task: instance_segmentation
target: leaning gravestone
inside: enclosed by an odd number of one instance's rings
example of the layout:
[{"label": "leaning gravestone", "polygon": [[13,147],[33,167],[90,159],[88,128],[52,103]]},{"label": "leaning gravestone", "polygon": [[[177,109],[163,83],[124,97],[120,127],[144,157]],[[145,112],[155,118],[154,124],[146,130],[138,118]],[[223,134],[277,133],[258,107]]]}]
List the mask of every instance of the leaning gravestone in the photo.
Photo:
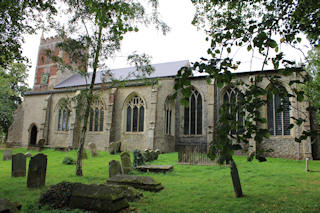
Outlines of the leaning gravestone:
[{"label": "leaning gravestone", "polygon": [[132,166],[130,158],[130,154],[127,152],[122,152],[121,155],[121,161],[124,175],[125,174],[130,174],[128,173],[132,170]]},{"label": "leaning gravestone", "polygon": [[96,144],[91,142],[91,143],[88,144],[90,150],[91,156],[91,157],[95,157],[98,156],[97,147],[96,149]]},{"label": "leaning gravestone", "polygon": [[3,161],[7,160],[11,160],[12,158],[12,150],[7,149],[3,151]]},{"label": "leaning gravestone", "polygon": [[22,177],[26,176],[26,156],[24,154],[20,153],[19,153],[12,156],[12,177]]},{"label": "leaning gravestone", "polygon": [[37,188],[41,187],[45,185],[46,172],[47,164],[47,156],[41,153],[36,155],[30,159],[28,172],[27,185],[28,188]]},{"label": "leaning gravestone", "polygon": [[110,178],[114,176],[120,175],[124,174],[123,173],[120,162],[115,160],[111,160],[109,163],[109,176]]}]

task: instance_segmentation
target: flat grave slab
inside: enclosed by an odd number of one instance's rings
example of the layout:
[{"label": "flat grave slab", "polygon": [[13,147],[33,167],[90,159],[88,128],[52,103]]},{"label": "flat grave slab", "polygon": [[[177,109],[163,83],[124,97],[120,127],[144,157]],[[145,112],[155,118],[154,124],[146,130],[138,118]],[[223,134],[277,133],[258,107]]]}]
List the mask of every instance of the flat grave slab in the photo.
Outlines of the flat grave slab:
[{"label": "flat grave slab", "polygon": [[163,187],[160,182],[155,181],[152,177],[146,176],[123,175],[117,175],[112,177],[107,180],[107,184],[114,184],[131,186],[137,189],[141,189],[147,191],[158,192],[162,190],[164,188]]},{"label": "flat grave slab", "polygon": [[136,169],[142,172],[160,172],[164,173],[168,172],[173,171],[173,166],[171,165],[140,165],[142,166],[137,166]]}]

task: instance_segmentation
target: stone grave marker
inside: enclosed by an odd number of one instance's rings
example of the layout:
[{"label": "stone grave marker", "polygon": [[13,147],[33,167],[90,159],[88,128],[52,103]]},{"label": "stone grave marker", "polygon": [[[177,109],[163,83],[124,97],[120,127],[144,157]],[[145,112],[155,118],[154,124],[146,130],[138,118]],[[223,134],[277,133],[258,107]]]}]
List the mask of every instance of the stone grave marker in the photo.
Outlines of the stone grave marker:
[{"label": "stone grave marker", "polygon": [[12,158],[12,150],[7,149],[3,151],[3,161],[7,160],[11,160]]},{"label": "stone grave marker", "polygon": [[26,157],[23,153],[19,153],[12,156],[12,177],[22,177],[26,176]]},{"label": "stone grave marker", "polygon": [[121,155],[121,161],[124,175],[125,174],[130,174],[128,173],[132,170],[132,166],[129,152],[122,152]]},{"label": "stone grave marker", "polygon": [[91,156],[92,157],[94,157],[98,156],[98,152],[96,146],[96,144],[91,142],[91,143],[88,144],[90,150]]},{"label": "stone grave marker", "polygon": [[39,139],[38,144],[39,147],[42,148],[44,147],[45,143],[45,139]]},{"label": "stone grave marker", "polygon": [[41,153],[36,155],[30,159],[28,172],[27,185],[28,188],[39,188],[45,185],[46,172],[47,166],[47,156]]},{"label": "stone grave marker", "polygon": [[133,154],[134,156],[133,166],[134,168],[136,167],[144,164],[144,158],[140,151],[138,150],[134,150]]},{"label": "stone grave marker", "polygon": [[123,173],[120,162],[115,160],[111,160],[109,163],[109,176],[110,178],[117,175],[122,175]]}]

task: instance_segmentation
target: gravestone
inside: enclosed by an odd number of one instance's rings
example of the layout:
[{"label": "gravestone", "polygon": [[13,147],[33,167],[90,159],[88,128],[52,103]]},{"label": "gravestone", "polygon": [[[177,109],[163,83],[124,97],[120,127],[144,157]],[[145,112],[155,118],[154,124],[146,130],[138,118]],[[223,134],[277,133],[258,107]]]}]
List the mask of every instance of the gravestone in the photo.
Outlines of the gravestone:
[{"label": "gravestone", "polygon": [[12,177],[22,177],[26,176],[26,156],[24,154],[20,153],[19,153],[12,156]]},{"label": "gravestone", "polygon": [[144,158],[139,150],[134,150],[133,154],[134,156],[133,166],[134,168],[136,167],[144,164]]},{"label": "gravestone", "polygon": [[152,161],[156,160],[158,157],[155,151],[154,150],[150,150],[150,154],[151,160]]},{"label": "gravestone", "polygon": [[160,155],[160,151],[161,150],[157,149],[155,151],[156,156],[155,160],[157,160],[159,155]]},{"label": "gravestone", "polygon": [[125,174],[130,174],[128,173],[132,170],[132,166],[129,152],[122,152],[121,155],[121,161],[124,175]]},{"label": "gravestone", "polygon": [[41,153],[36,155],[30,159],[28,172],[27,185],[28,188],[37,188],[41,187],[45,185],[46,172],[47,166],[47,156]]},{"label": "gravestone", "polygon": [[109,176],[110,178],[117,175],[122,175],[123,173],[120,162],[115,160],[111,160],[109,163]]},{"label": "gravestone", "polygon": [[98,156],[98,152],[96,146],[96,144],[91,142],[91,143],[88,144],[90,150],[91,156],[92,157],[94,157]]},{"label": "gravestone", "polygon": [[45,139],[39,139],[38,143],[38,147],[43,148],[45,144]]},{"label": "gravestone", "polygon": [[117,142],[111,142],[109,145],[109,146],[108,150],[110,154],[115,154],[119,152],[120,152],[121,146],[121,142],[119,141]]},{"label": "gravestone", "polygon": [[3,151],[3,161],[7,160],[11,160],[12,158],[12,150],[7,149]]},{"label": "gravestone", "polygon": [[145,149],[143,153],[144,160],[145,162],[149,162],[152,161],[152,157],[149,149]]},{"label": "gravestone", "polygon": [[112,141],[109,145],[109,146],[108,150],[110,154],[115,154],[116,152],[116,144],[113,142]]}]

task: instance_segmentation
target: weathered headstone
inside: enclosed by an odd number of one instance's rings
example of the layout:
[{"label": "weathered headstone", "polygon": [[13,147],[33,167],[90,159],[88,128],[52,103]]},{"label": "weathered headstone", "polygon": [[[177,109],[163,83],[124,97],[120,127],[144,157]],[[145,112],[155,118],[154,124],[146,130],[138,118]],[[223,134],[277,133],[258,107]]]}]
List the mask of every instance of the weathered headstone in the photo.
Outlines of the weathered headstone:
[{"label": "weathered headstone", "polygon": [[155,160],[157,160],[160,154],[160,150],[158,149],[156,149],[155,152],[156,156]]},{"label": "weathered headstone", "polygon": [[39,139],[38,143],[38,147],[43,148],[45,144],[45,139]]},{"label": "weathered headstone", "polygon": [[120,162],[115,160],[111,160],[109,163],[109,177],[112,177],[118,175],[122,175],[123,173]]},{"label": "weathered headstone", "polygon": [[110,154],[115,154],[119,152],[120,152],[121,146],[121,141],[117,141],[119,142],[111,142],[109,145],[109,146],[108,150]]},{"label": "weathered headstone", "polygon": [[24,154],[20,153],[19,153],[12,156],[12,177],[22,177],[26,176],[26,156]]},{"label": "weathered headstone", "polygon": [[96,146],[96,144],[91,142],[91,143],[88,144],[90,150],[91,156],[92,157],[94,157],[98,156],[98,152]]},{"label": "weathered headstone", "polygon": [[134,168],[136,167],[144,164],[144,158],[139,150],[134,150],[133,154],[134,156],[133,166]]},{"label": "weathered headstone", "polygon": [[26,152],[25,155],[27,157],[32,157],[32,153],[28,152]]},{"label": "weathered headstone", "polygon": [[41,187],[45,185],[46,172],[47,164],[47,156],[41,153],[36,155],[30,159],[28,172],[27,185],[28,188],[37,188]]},{"label": "weathered headstone", "polygon": [[109,146],[108,150],[110,154],[115,154],[116,153],[116,149],[117,145],[115,142],[111,142],[109,145]]},{"label": "weathered headstone", "polygon": [[125,174],[130,174],[128,173],[132,170],[132,166],[129,152],[122,152],[121,155],[121,161],[124,175]]},{"label": "weathered headstone", "polygon": [[157,154],[154,152],[156,151],[150,150],[150,157],[151,161],[153,161],[157,159]]},{"label": "weathered headstone", "polygon": [[3,158],[4,162],[6,160],[11,160],[12,158],[12,150],[7,149],[3,151]]},{"label": "weathered headstone", "polygon": [[149,149],[145,149],[143,153],[144,161],[148,162],[152,161],[151,156],[150,150]]}]

